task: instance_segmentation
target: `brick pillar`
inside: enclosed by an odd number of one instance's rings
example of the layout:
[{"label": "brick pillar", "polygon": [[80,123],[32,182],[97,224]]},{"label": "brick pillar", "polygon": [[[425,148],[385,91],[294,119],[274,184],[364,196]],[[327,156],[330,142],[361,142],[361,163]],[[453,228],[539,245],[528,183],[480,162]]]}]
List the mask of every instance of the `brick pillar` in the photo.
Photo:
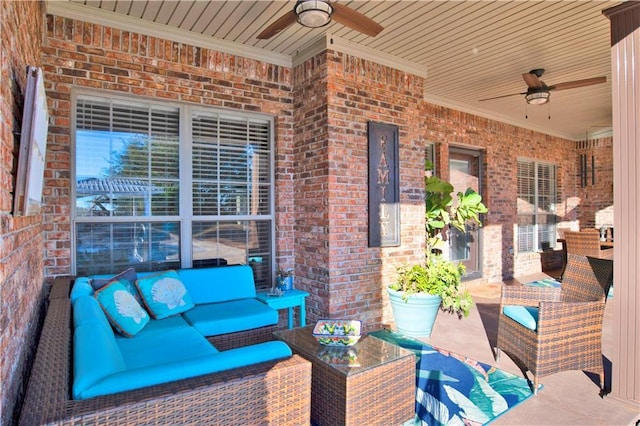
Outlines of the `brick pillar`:
[{"label": "brick pillar", "polygon": [[[424,140],[421,132],[419,106],[422,99],[423,79],[419,77],[346,54],[327,50],[306,61],[294,69],[294,104],[296,176],[295,182],[296,240],[296,263],[297,285],[311,293],[307,309],[311,322],[323,317],[361,319],[368,331],[392,320],[385,288],[395,277],[396,267],[402,263],[420,261],[424,254],[424,186],[423,182]],[[400,162],[401,246],[381,248],[368,246],[368,144],[367,125],[369,121],[399,125]]]}]

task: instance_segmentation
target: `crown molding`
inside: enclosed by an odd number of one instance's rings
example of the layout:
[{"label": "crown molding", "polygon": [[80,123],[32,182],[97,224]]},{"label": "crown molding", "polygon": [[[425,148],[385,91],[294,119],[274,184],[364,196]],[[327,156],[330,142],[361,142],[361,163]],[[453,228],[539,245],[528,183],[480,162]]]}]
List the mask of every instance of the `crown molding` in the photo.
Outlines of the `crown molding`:
[{"label": "crown molding", "polygon": [[131,17],[69,1],[58,1],[48,0],[45,6],[47,14],[78,20],[123,30],[136,32],[151,36],[223,52],[285,67],[292,68],[292,60],[290,56],[211,37]]},{"label": "crown molding", "polygon": [[421,77],[426,78],[428,73],[425,67],[392,55],[387,54],[371,48],[347,41],[329,33],[327,33],[310,43],[304,48],[297,52],[293,59],[293,65],[296,66],[311,58],[326,49],[330,49],[383,65]]}]

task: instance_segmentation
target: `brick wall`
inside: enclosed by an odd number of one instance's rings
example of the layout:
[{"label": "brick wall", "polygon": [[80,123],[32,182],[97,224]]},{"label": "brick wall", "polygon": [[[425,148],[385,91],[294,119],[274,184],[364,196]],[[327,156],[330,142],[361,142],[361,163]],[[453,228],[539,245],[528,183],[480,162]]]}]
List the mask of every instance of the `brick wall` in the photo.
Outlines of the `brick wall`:
[{"label": "brick wall", "polygon": [[45,293],[43,283],[43,236],[41,215],[13,217],[12,212],[19,138],[21,127],[27,66],[39,66],[43,6],[42,2],[17,2],[5,1],[0,3],[0,32],[1,36],[0,71],[0,151],[2,155],[0,164],[0,283],[0,375],[2,386],[0,401],[0,425],[10,425],[15,422],[19,407],[19,401],[28,377],[30,361],[34,352]]},{"label": "brick wall", "polygon": [[277,209],[276,238],[279,242],[278,258],[292,254],[293,247],[292,203],[289,196],[292,179],[292,120],[291,69],[176,42],[48,15],[46,23],[46,42],[43,48],[43,57],[48,94],[52,102],[54,124],[50,129],[51,139],[48,149],[51,155],[47,166],[49,173],[46,185],[45,199],[48,209],[45,215],[47,248],[46,255],[46,271],[48,275],[70,274],[70,190],[71,96],[74,88],[87,88],[145,97],[271,114],[275,116],[276,139],[279,143],[276,153],[276,201]]},{"label": "brick wall", "polygon": [[[351,317],[361,319],[370,328],[390,321],[390,308],[387,303],[386,288],[395,278],[396,267],[403,263],[421,261],[424,251],[424,141],[422,137],[419,111],[424,87],[422,78],[343,53],[329,51],[328,56],[328,124],[329,130],[328,141],[330,172],[328,205],[330,233],[329,240],[329,262],[331,281],[329,314],[334,317]],[[368,146],[367,125],[369,121],[397,125],[399,130],[400,212],[400,247],[368,248]]]},{"label": "brick wall", "polygon": [[[436,143],[439,174],[447,180],[448,148],[454,146],[481,150],[484,155],[483,176],[484,200],[489,209],[482,231],[483,235],[483,282],[498,282],[512,277],[525,275],[541,271],[543,259],[539,253],[518,253],[515,239],[517,179],[516,169],[519,156],[552,163],[558,165],[558,197],[560,201],[557,212],[560,223],[575,221],[575,178],[574,143],[566,140],[435,105],[424,103],[421,108],[426,141]],[[555,265],[546,264],[545,268],[561,267],[561,256],[554,256]]]},{"label": "brick wall", "polygon": [[307,311],[310,322],[329,315],[331,290],[329,256],[329,239],[330,227],[328,210],[329,190],[328,185],[330,169],[328,149],[327,66],[326,54],[322,54],[296,67],[293,71],[294,93],[294,152],[295,164],[294,195],[295,253],[296,286],[310,293],[307,303]]}]

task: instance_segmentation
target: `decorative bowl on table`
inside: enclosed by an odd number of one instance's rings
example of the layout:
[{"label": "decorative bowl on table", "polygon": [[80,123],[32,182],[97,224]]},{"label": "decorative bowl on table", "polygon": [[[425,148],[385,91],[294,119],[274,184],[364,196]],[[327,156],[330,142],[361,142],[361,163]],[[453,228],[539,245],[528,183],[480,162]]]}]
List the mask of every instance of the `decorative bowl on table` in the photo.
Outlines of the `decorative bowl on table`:
[{"label": "decorative bowl on table", "polygon": [[325,319],[321,319],[315,324],[313,331],[313,335],[320,344],[327,346],[335,346],[342,347],[351,346],[357,343],[361,336],[361,321],[355,320]]}]

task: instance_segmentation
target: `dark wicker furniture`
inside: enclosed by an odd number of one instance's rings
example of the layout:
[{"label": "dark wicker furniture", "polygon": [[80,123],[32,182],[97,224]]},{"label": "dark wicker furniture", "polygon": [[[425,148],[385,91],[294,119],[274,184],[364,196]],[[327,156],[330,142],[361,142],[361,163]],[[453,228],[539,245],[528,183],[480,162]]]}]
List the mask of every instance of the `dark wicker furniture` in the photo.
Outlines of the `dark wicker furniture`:
[{"label": "dark wicker furniture", "polygon": [[45,424],[172,425],[309,425],[311,381],[311,363],[296,355],[286,360],[263,363],[227,371],[121,393],[82,400],[70,400],[70,392],[72,368],[71,353],[71,306],[68,297],[69,283],[58,280],[50,293],[49,305],[43,327],[22,410],[19,424],[31,426]]},{"label": "dark wicker furniture", "polygon": [[599,258],[607,258],[611,259],[613,255],[613,249],[601,249],[600,232],[596,229],[585,229],[578,232],[572,231],[564,231],[564,237],[567,254],[574,254]]},{"label": "dark wicker furniture", "polygon": [[[569,254],[567,268],[560,288],[545,288],[525,286],[506,286],[502,288],[496,352],[496,360],[499,360],[501,349],[514,357],[534,375],[533,390],[537,394],[539,378],[565,370],[584,370],[599,374],[601,387],[604,388],[604,374],[601,343],[605,298],[611,282],[612,270],[611,261]],[[537,327],[535,331],[529,329],[503,314],[504,305],[534,306],[539,308]]]},{"label": "dark wicker furniture", "polygon": [[312,335],[313,325],[287,330],[282,330],[275,333],[278,338],[285,341],[295,352],[312,362],[312,387],[311,422],[317,426],[364,425],[372,426],[376,425],[385,426],[402,424],[415,416],[416,369],[416,358],[412,352],[372,336],[363,336],[356,345],[351,347],[357,354],[356,366],[332,362],[330,358],[324,357],[327,351],[333,350],[334,356],[339,355],[342,348],[330,348],[320,345]]}]

